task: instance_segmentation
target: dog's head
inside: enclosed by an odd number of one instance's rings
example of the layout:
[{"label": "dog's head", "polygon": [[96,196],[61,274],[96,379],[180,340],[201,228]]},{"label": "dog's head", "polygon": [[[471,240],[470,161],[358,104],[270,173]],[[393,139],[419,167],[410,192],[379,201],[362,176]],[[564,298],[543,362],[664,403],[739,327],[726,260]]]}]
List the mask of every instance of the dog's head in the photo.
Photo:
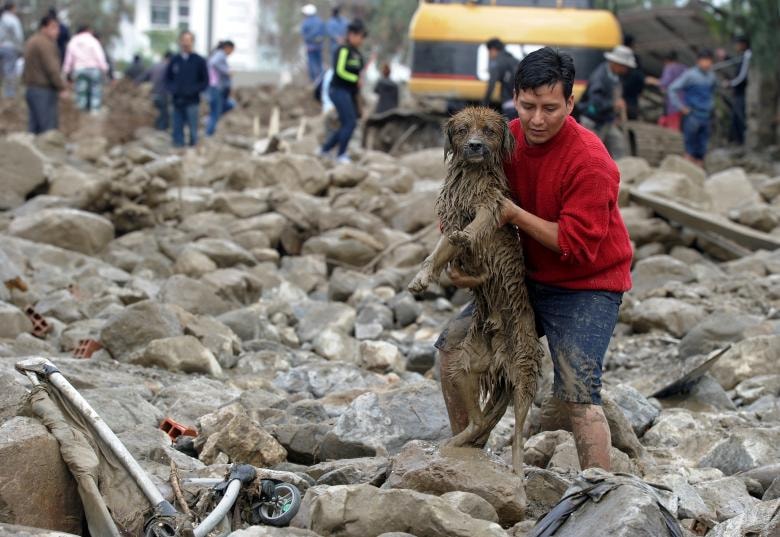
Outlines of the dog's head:
[{"label": "dog's head", "polygon": [[512,154],[514,147],[514,139],[503,116],[490,108],[482,107],[468,107],[453,116],[445,126],[445,158],[451,156],[453,162],[463,165],[471,165],[480,166],[484,164],[493,166],[499,165]]}]

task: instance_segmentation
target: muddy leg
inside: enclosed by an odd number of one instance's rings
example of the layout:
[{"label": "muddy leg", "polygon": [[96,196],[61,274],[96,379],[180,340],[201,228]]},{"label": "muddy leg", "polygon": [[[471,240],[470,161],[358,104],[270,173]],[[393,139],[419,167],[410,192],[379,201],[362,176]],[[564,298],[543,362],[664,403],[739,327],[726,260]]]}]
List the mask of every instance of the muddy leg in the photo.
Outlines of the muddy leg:
[{"label": "muddy leg", "polygon": [[570,411],[571,423],[581,469],[596,467],[609,471],[611,466],[610,457],[611,442],[609,425],[600,406],[587,404],[573,403],[569,402],[568,406]]},{"label": "muddy leg", "polygon": [[452,377],[452,383],[455,389],[457,396],[462,404],[467,414],[467,423],[465,428],[444,443],[444,445],[453,447],[474,446],[477,439],[483,433],[485,417],[479,404],[479,394],[480,390],[479,379],[479,375],[472,372],[462,372]]},{"label": "muddy leg", "polygon": [[513,402],[515,418],[515,422],[512,453],[512,464],[515,474],[519,476],[523,476],[523,432],[525,421],[536,391],[534,386],[517,386],[514,390],[514,398]]},{"label": "muddy leg", "polygon": [[415,294],[419,294],[425,290],[431,282],[438,278],[442,271],[450,260],[457,254],[458,250],[446,237],[442,236],[439,240],[433,252],[424,260],[421,268],[408,287],[409,291]]},{"label": "muddy leg", "polygon": [[457,435],[467,427],[468,423],[468,414],[465,403],[461,399],[460,395],[453,382],[452,374],[451,374],[454,357],[452,352],[439,351],[440,363],[440,374],[442,391],[450,422],[453,435]]}]

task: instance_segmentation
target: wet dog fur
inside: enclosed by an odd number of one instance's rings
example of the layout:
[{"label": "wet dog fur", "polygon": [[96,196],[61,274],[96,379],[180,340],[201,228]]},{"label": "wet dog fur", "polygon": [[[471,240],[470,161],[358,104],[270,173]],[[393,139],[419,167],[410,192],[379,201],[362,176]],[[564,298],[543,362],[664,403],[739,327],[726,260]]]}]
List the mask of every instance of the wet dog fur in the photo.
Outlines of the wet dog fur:
[{"label": "wet dog fur", "polygon": [[409,286],[410,291],[418,294],[437,278],[450,261],[458,264],[462,272],[479,276],[480,284],[473,289],[475,312],[468,333],[453,355],[449,369],[441,374],[448,375],[467,409],[469,425],[447,442],[451,446],[484,446],[492,430],[503,415],[511,399],[514,407],[515,421],[512,464],[515,473],[522,475],[522,433],[525,420],[536,391],[543,355],[525,282],[524,258],[516,231],[512,226],[498,227],[503,199],[511,195],[503,168],[504,161],[512,156],[514,139],[501,115],[488,108],[470,107],[455,115],[445,126],[445,158],[449,158],[447,175],[436,203],[436,210],[442,226],[442,237]]}]

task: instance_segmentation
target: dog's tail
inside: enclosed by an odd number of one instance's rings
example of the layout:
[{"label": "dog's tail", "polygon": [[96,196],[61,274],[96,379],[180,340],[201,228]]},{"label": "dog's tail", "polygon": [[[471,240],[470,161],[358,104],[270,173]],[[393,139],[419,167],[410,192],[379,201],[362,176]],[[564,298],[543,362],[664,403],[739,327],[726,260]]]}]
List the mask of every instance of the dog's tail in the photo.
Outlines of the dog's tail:
[{"label": "dog's tail", "polygon": [[486,375],[483,375],[481,391],[483,397],[487,397],[483,412],[485,419],[483,422],[484,426],[480,432],[476,435],[476,439],[474,445],[481,448],[485,446],[489,438],[490,434],[504,415],[509,404],[512,398],[512,393],[511,386],[503,379],[499,379],[497,383],[486,379]]}]

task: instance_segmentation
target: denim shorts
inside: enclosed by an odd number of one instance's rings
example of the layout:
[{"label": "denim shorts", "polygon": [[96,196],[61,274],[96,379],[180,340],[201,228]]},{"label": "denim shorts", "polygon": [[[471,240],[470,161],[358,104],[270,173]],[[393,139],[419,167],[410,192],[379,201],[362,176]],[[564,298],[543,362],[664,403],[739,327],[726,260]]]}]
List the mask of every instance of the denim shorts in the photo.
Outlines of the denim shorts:
[{"label": "denim shorts", "polygon": [[[553,395],[560,400],[577,403],[601,405],[601,381],[603,360],[616,324],[623,293],[586,290],[570,290],[536,283],[528,281],[527,285],[532,306],[535,313],[537,331],[540,337],[546,335],[552,356],[554,368]],[[471,303],[447,323],[435,345],[438,350],[449,352],[456,349],[466,336],[475,306]]]}]

